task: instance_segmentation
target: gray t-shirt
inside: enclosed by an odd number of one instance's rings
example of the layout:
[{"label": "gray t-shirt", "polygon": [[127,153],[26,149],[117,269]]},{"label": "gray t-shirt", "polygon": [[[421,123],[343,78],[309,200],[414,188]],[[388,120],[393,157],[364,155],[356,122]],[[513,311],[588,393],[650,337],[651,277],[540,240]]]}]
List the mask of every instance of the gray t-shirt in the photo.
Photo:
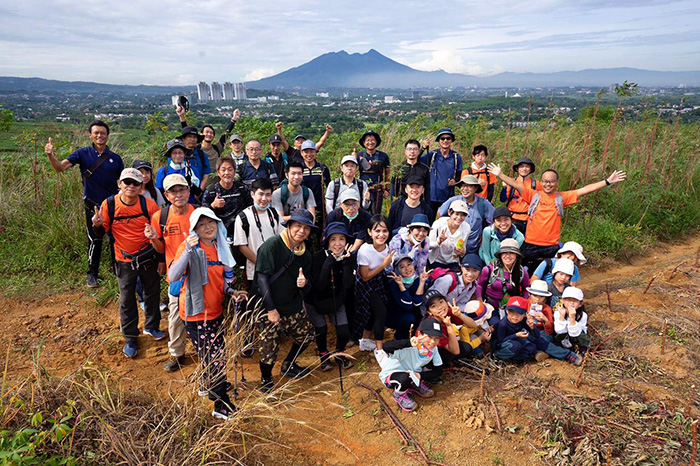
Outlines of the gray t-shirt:
[{"label": "gray t-shirt", "polygon": [[310,207],[316,207],[315,199],[312,191],[309,190],[307,202],[304,204],[303,189],[301,189],[296,193],[289,191],[289,195],[286,203],[282,206],[282,198],[281,196],[282,188],[277,188],[272,195],[272,207],[276,209],[280,214],[280,216],[288,216],[295,210],[300,208],[307,209]]}]

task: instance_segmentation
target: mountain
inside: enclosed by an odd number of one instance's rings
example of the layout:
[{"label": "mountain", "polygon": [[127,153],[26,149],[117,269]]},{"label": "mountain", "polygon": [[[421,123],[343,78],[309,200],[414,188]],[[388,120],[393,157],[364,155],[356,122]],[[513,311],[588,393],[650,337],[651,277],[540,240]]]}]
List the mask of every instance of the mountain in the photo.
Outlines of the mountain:
[{"label": "mountain", "polygon": [[66,81],[50,80],[38,78],[0,77],[0,91],[54,92],[86,94],[97,92],[119,94],[157,95],[168,94],[172,95],[196,92],[196,86],[166,86],[144,85],[120,85],[78,81],[72,82]]},{"label": "mountain", "polygon": [[441,70],[429,72],[414,69],[390,59],[372,48],[365,54],[356,53],[350,54],[344,51],[326,53],[306,63],[273,76],[246,83],[246,87],[258,89],[287,89],[300,88],[313,89],[336,88],[395,88],[456,87],[568,87],[572,86],[595,87],[607,87],[613,83],[634,82],[645,87],[675,87],[682,84],[689,86],[700,86],[700,71],[678,72],[667,72],[628,68],[589,69],[578,71],[566,71],[551,73],[501,73],[486,78],[454,73],[448,73]]}]

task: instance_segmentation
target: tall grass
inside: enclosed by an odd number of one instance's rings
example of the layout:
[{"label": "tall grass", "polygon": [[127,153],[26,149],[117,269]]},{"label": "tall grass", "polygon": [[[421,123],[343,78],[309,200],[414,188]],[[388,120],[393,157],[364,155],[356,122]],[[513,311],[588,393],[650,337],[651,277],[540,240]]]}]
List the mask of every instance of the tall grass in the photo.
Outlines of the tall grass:
[{"label": "tall grass", "polygon": [[[680,124],[676,114],[665,120],[652,110],[638,115],[634,121],[623,121],[612,107],[609,118],[602,118],[603,112],[587,112],[579,122],[572,123],[556,115],[525,128],[491,129],[488,121],[481,119],[460,120],[448,107],[440,121],[419,116],[408,122],[374,126],[382,137],[381,149],[388,153],[395,168],[403,161],[403,144],[408,138],[433,139],[438,130],[447,125],[456,133],[455,149],[463,155],[465,166],[471,161],[471,148],[478,143],[488,145],[491,158],[509,171],[513,162],[523,156],[532,157],[540,174],[548,166],[560,171],[560,189],[573,189],[601,179],[616,168],[628,172],[628,181],[584,198],[577,206],[567,210],[563,239],[578,239],[594,259],[602,256],[621,257],[638,253],[658,239],[668,240],[695,229],[700,223],[700,202],[697,190],[700,179],[700,124]],[[18,153],[0,156],[0,201],[4,207],[0,212],[0,261],[3,265],[0,284],[3,294],[26,294],[41,290],[47,292],[69,288],[81,282],[86,265],[80,180],[77,167],[58,176],[54,173],[43,153],[43,145],[50,133],[38,124],[35,129],[26,129],[17,137]],[[156,168],[164,165],[162,154],[165,141],[177,134],[174,130],[151,136],[137,130],[117,131],[110,136],[110,146],[129,163],[136,158],[150,160]],[[359,147],[358,140],[366,127],[353,132],[333,133],[319,154],[320,160],[328,165],[334,176],[339,176],[339,160]],[[56,125],[50,127],[62,157],[89,142],[81,129],[68,125],[56,132]],[[244,139],[259,138],[265,146],[268,136],[275,132],[274,120],[264,121],[254,118],[242,118],[235,129]],[[285,135],[291,142],[295,127],[285,126]],[[317,139],[320,134],[307,136]]]}]

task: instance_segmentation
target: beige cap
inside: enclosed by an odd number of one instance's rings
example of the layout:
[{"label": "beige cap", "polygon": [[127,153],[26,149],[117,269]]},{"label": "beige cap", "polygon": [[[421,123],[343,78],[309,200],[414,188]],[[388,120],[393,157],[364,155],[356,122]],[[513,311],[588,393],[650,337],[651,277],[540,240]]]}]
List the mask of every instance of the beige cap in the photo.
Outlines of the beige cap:
[{"label": "beige cap", "polygon": [[449,209],[450,209],[455,212],[461,212],[467,214],[468,214],[468,207],[466,203],[462,200],[455,200],[450,204]]},{"label": "beige cap", "polygon": [[185,177],[179,174],[170,174],[165,177],[163,181],[163,187],[165,191],[169,190],[173,187],[177,185],[185,186],[186,187],[190,187],[185,178]]},{"label": "beige cap", "polygon": [[138,169],[132,168],[126,168],[122,170],[119,180],[121,181],[125,179],[131,179],[143,183],[143,175]]}]

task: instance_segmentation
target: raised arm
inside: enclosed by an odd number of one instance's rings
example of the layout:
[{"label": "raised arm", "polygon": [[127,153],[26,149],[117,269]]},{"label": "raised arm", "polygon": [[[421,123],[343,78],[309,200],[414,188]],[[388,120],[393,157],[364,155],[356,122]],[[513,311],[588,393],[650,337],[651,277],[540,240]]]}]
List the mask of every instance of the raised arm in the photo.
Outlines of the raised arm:
[{"label": "raised arm", "polygon": [[321,148],[325,143],[331,132],[332,132],[332,128],[330,124],[327,124],[325,128],[325,132],[324,133],[316,144],[316,149],[317,151],[321,149]]},{"label": "raised arm", "polygon": [[283,126],[283,122],[279,121],[275,123],[276,131],[277,129],[277,134],[281,137],[283,150],[286,152],[289,148],[290,146],[288,142],[287,142],[282,130]]},{"label": "raised arm", "polygon": [[504,174],[501,170],[500,166],[495,164],[488,164],[488,170],[493,174],[499,178],[505,183],[509,186],[517,190],[521,195],[525,189],[523,185],[514,179]]},{"label": "raised arm", "polygon": [[622,171],[618,171],[616,170],[608,177],[605,180],[593,183],[590,184],[576,190],[578,197],[594,192],[603,188],[625,180],[626,178],[626,173]]},{"label": "raised arm", "polygon": [[45,152],[48,157],[50,163],[56,172],[60,173],[73,166],[73,165],[68,159],[64,159],[60,161],[56,158],[55,153],[55,149],[52,137],[49,137],[48,143],[45,146]]}]

